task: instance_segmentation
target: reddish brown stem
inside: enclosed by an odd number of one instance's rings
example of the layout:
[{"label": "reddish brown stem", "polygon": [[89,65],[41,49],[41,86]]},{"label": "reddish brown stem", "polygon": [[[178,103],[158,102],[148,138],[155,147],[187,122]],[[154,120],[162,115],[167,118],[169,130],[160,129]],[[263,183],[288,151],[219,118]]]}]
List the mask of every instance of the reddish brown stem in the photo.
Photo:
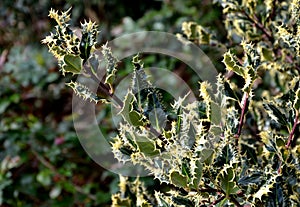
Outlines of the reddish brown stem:
[{"label": "reddish brown stem", "polygon": [[274,42],[274,40],[273,36],[272,36],[270,31],[267,30],[261,22],[260,23],[256,15],[253,16],[253,19],[247,12],[243,11],[242,13],[246,16],[249,21],[251,22],[265,34],[268,39],[272,42]]},{"label": "reddish brown stem", "polygon": [[91,77],[95,82],[99,84],[98,89],[98,91],[102,93],[117,103],[117,104],[121,109],[123,106],[123,102],[116,96],[110,92],[110,88],[101,81],[93,74],[91,72]]},{"label": "reddish brown stem", "polygon": [[281,172],[282,160],[280,160],[279,166],[277,170],[277,173],[280,174],[281,174]]},{"label": "reddish brown stem", "polygon": [[299,117],[297,112],[295,119],[294,124],[292,128],[292,130],[289,135],[288,141],[285,147],[288,148],[289,148],[293,139],[297,125],[298,125],[298,121]]},{"label": "reddish brown stem", "polygon": [[249,99],[248,95],[249,97],[248,93],[244,93],[244,96],[242,100],[243,101],[242,104],[242,110],[239,122],[238,131],[236,135],[234,136],[237,138],[239,138],[241,134],[242,126],[243,126],[244,118],[246,111],[248,107],[248,97]]}]

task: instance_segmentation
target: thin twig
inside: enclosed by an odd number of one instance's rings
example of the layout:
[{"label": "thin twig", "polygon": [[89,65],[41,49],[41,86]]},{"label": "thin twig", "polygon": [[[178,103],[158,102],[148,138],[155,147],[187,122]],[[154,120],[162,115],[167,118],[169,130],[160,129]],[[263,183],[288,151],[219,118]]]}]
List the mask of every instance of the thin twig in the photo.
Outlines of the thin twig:
[{"label": "thin twig", "polygon": [[280,174],[281,174],[281,173],[282,159],[281,161],[280,159],[278,170],[277,168],[277,173]]},{"label": "thin twig", "polygon": [[[56,168],[41,155],[37,152],[35,150],[31,149],[32,152],[35,156],[41,163],[42,164],[49,169],[63,181],[68,181],[68,179],[64,176],[60,174]],[[75,190],[80,193],[87,196],[88,197],[92,200],[96,201],[96,196],[86,193],[81,187],[76,185],[73,183]]]},{"label": "thin twig", "polygon": [[276,15],[276,8],[277,0],[273,0],[272,5],[272,10],[270,15],[269,16],[270,20],[273,20]]},{"label": "thin twig", "polygon": [[288,148],[289,148],[293,139],[297,125],[298,125],[299,114],[297,112],[296,115],[292,129],[292,130],[289,135],[288,141],[285,147]]},{"label": "thin twig", "polygon": [[257,17],[254,13],[253,19],[247,12],[243,11],[242,10],[242,14],[244,14],[250,22],[251,22],[264,33],[271,42],[274,42],[274,39],[272,35],[271,36],[271,32],[266,29],[263,24],[259,22]]},{"label": "thin twig", "polygon": [[[294,62],[293,58],[289,56],[288,57],[287,55],[285,60],[289,63],[293,64]],[[295,63],[295,68],[299,71],[300,71],[300,67],[296,64]]]},{"label": "thin twig", "polygon": [[235,137],[238,138],[240,137],[243,124],[246,111],[248,108],[248,100],[249,96],[248,93],[245,92],[242,100],[243,101],[242,105],[242,109],[239,123],[237,135],[236,133]]},{"label": "thin twig", "polygon": [[99,84],[98,90],[99,92],[104,94],[105,95],[110,98],[117,103],[120,108],[124,107],[123,106],[123,102],[116,96],[112,93],[110,92],[110,88],[101,81],[98,78],[98,77],[91,73],[90,75],[91,75],[92,80],[93,80],[97,83]]},{"label": "thin twig", "polygon": [[3,68],[8,55],[8,50],[6,49],[1,53],[0,58],[0,72]]},{"label": "thin twig", "polygon": [[55,167],[43,157],[37,152],[35,150],[31,149],[32,152],[35,156],[42,164],[53,172],[57,175],[62,179],[63,179],[65,178],[61,175],[59,173]]}]

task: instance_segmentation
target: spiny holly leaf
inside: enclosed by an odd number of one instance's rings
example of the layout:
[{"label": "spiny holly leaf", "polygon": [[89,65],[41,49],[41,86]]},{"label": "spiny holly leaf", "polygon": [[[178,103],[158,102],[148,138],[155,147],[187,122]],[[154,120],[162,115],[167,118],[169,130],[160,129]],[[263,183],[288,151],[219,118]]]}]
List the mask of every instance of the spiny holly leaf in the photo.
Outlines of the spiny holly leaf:
[{"label": "spiny holly leaf", "polygon": [[268,182],[264,185],[261,187],[260,188],[253,196],[253,198],[254,202],[256,198],[257,199],[262,200],[262,196],[267,195],[269,194],[267,193],[273,192],[270,190],[274,187],[275,179],[274,181]]},{"label": "spiny holly leaf", "polygon": [[132,156],[131,155],[134,151],[130,149],[127,147],[124,146],[117,149],[123,154],[128,156]]},{"label": "spiny holly leaf", "polygon": [[112,196],[112,207],[132,207],[132,202],[130,198],[121,198],[121,195],[120,194],[116,194]]},{"label": "spiny holly leaf", "polygon": [[245,83],[244,88],[243,86],[242,90],[248,93],[250,93],[251,92],[251,88],[253,83],[255,79],[255,72],[253,68],[254,67],[248,66],[245,69],[245,76],[244,74]]},{"label": "spiny holly leaf", "polygon": [[91,54],[89,58],[86,63],[85,63],[83,68],[84,72],[85,74],[86,72],[86,76],[89,77],[92,75],[98,78],[99,79],[97,72],[100,72],[98,71],[101,60],[100,60],[98,55],[96,53],[92,53],[94,54]]},{"label": "spiny holly leaf", "polygon": [[85,63],[90,56],[93,47],[97,42],[98,26],[95,22],[89,21],[85,21],[85,22],[81,24],[82,35],[81,40],[79,46],[80,56],[83,60],[83,63]]},{"label": "spiny holly leaf", "polygon": [[[102,53],[107,63],[106,70],[106,74],[105,83],[109,84],[111,87],[111,85],[115,79],[115,74],[117,71],[117,65],[118,61],[116,57],[114,57],[112,53],[110,48],[106,44],[102,46]],[[112,87],[111,88],[112,90]]]},{"label": "spiny holly leaf", "polygon": [[[244,78],[245,82],[245,84],[243,88],[242,89],[243,91],[249,93],[251,92],[251,88],[256,76],[253,66],[258,67],[259,63],[259,56],[256,56],[252,55],[253,51],[249,52],[250,49],[245,49],[246,59],[244,62],[244,66],[241,66],[234,54],[229,50],[229,51],[224,54],[223,62],[225,65],[227,70],[235,72],[238,75]],[[244,44],[247,45],[244,47],[249,48],[248,44]]]},{"label": "spiny holly leaf", "polygon": [[202,82],[200,85],[200,87],[199,92],[200,92],[199,96],[203,99],[204,105],[199,103],[199,113],[200,117],[203,117],[203,119],[207,119],[209,121],[211,117],[211,104],[212,100],[210,95],[209,92],[210,88],[211,90],[211,86],[210,84],[206,82]]},{"label": "spiny holly leaf", "polygon": [[183,22],[182,25],[182,29],[183,33],[188,37],[186,38],[197,43],[198,44],[208,44],[210,43],[211,33],[204,28],[200,25],[199,25],[195,22]]},{"label": "spiny holly leaf", "polygon": [[60,14],[58,14],[58,11],[51,8],[49,13],[49,17],[55,19],[55,20],[59,26],[64,26],[69,22],[71,18],[70,17],[70,12],[71,8],[70,7],[67,11],[63,12],[60,12]]},{"label": "spiny holly leaf", "polygon": [[164,199],[165,197],[163,194],[156,191],[155,190],[155,194],[154,194],[156,199],[158,203],[158,206],[161,207],[171,207],[172,204],[169,203]]},{"label": "spiny holly leaf", "polygon": [[226,127],[229,131],[232,134],[236,134],[238,132],[239,120],[239,114],[238,110],[234,107],[231,107],[227,109],[226,120]]},{"label": "spiny holly leaf", "polygon": [[84,33],[83,35],[82,33],[82,39],[81,39],[79,48],[80,52],[80,56],[82,59],[84,63],[88,58],[89,58],[92,46],[89,44],[90,40],[90,37],[88,33]]},{"label": "spiny holly leaf", "polygon": [[263,179],[262,174],[261,172],[254,172],[251,174],[243,176],[238,180],[238,184],[242,186],[246,186],[250,184],[257,184],[261,183],[262,179]]},{"label": "spiny holly leaf", "polygon": [[167,119],[166,118],[166,114],[159,100],[158,94],[154,91],[154,92],[149,94],[147,100],[148,100],[147,109],[144,113],[146,117],[150,120],[150,122],[154,127],[157,131],[162,131],[162,127],[163,127]]},{"label": "spiny holly leaf", "polygon": [[199,159],[200,162],[205,162],[211,160],[208,158],[211,158],[213,156],[214,152],[214,150],[212,149],[204,149],[206,148],[202,149],[200,152]]},{"label": "spiny holly leaf", "polygon": [[187,177],[176,171],[172,171],[170,174],[170,178],[169,178],[172,184],[173,184],[178,187],[184,188],[187,187],[188,181],[187,182]]},{"label": "spiny holly leaf", "polygon": [[202,82],[201,84],[200,82],[200,88],[199,90],[200,94],[199,95],[201,99],[204,99],[200,102],[198,102],[198,112],[200,117],[199,117],[205,127],[205,129],[206,133],[209,129],[212,121],[217,124],[220,120],[213,119],[217,117],[218,117],[219,114],[213,114],[216,116],[212,117],[212,113],[217,112],[219,109],[217,105],[217,108],[213,108],[213,109],[217,109],[214,111],[212,111],[212,107],[216,106],[212,100],[210,95],[209,92],[211,90],[211,86],[210,84],[206,82]]},{"label": "spiny holly leaf", "polygon": [[130,113],[128,114],[129,116],[130,123],[134,126],[143,126],[146,124],[143,121],[143,116],[139,113],[133,110],[128,112]]},{"label": "spiny holly leaf", "polygon": [[149,203],[150,199],[150,196],[144,186],[142,182],[137,177],[134,181],[130,181],[120,176],[120,184],[119,184],[121,192],[116,194],[112,196],[112,207],[125,207],[130,206],[130,207],[134,206],[143,207],[153,207],[153,205]]},{"label": "spiny holly leaf", "polygon": [[268,196],[271,199],[268,199],[267,205],[270,206],[293,206],[286,198],[283,192],[282,184],[281,182],[277,182],[272,190],[273,191],[269,193]]},{"label": "spiny holly leaf", "polygon": [[255,146],[255,144],[256,140],[248,140],[242,144],[241,145],[241,154],[243,154],[244,158],[242,159],[247,159],[247,162],[252,163],[250,164],[254,164],[257,163],[258,159],[257,161],[258,158],[256,154],[257,152],[257,146]]},{"label": "spiny holly leaf", "polygon": [[233,168],[229,167],[230,168],[225,168],[225,169],[221,171],[217,177],[217,179],[219,183],[222,190],[226,193],[226,197],[228,198],[230,194],[235,194],[239,191],[239,187],[236,185],[235,178],[235,171]]},{"label": "spiny holly leaf", "polygon": [[255,48],[253,44],[243,41],[242,40],[241,45],[243,48],[245,56],[244,62],[244,66],[250,66],[255,69],[260,65],[260,56]]},{"label": "spiny holly leaf", "polygon": [[146,100],[149,93],[152,92],[152,88],[151,84],[147,81],[147,76],[144,71],[143,69],[143,65],[139,59],[138,56],[134,56],[132,62],[134,66],[133,76],[132,83],[132,91],[135,96],[136,96],[137,102],[137,110],[138,110],[142,112],[144,108],[145,104],[145,100]]},{"label": "spiny holly leaf", "polygon": [[185,176],[187,177],[187,181],[190,182],[191,178],[191,173],[189,164],[190,160],[188,159],[183,159],[181,167],[181,173]]},{"label": "spiny holly leaf", "polygon": [[218,166],[223,166],[227,164],[231,164],[235,162],[236,162],[237,158],[236,159],[237,154],[236,153],[231,145],[227,144],[222,149],[221,153],[219,153],[217,159],[216,157],[215,165]]},{"label": "spiny holly leaf", "polygon": [[144,71],[142,62],[138,58],[138,56],[135,56],[132,61],[134,68],[134,73],[132,83],[132,92],[134,93],[136,100],[133,104],[133,109],[142,114],[147,118],[157,131],[162,131],[163,122],[166,120],[166,114],[163,109],[161,102],[161,96],[159,92],[147,81],[147,76]]},{"label": "spiny holly leaf", "polygon": [[64,58],[64,62],[62,68],[63,73],[68,72],[75,74],[80,74],[82,67],[82,63],[83,63],[82,59],[78,56],[72,55],[65,55]]},{"label": "spiny holly leaf", "polygon": [[295,99],[293,103],[293,107],[296,111],[300,112],[299,109],[300,111],[300,89],[299,87],[295,93]]},{"label": "spiny holly leaf", "polygon": [[87,61],[96,42],[98,31],[97,32],[98,27],[96,23],[91,21],[82,23],[81,26],[81,40],[72,30],[69,26],[70,17],[69,10],[60,14],[56,11],[51,9],[49,15],[50,17],[55,19],[57,23],[55,27],[56,31],[47,36],[42,42],[48,45],[50,51],[58,60],[63,75],[68,72],[75,74],[80,74],[83,64]]},{"label": "spiny holly leaf", "polygon": [[238,63],[238,61],[233,53],[230,50],[224,54],[223,62],[228,70],[231,71],[232,71],[239,75],[243,77],[245,76],[244,68]]},{"label": "spiny holly leaf", "polygon": [[139,135],[135,133],[135,142],[138,147],[139,150],[146,156],[154,156],[158,154],[159,154],[159,150],[156,149],[155,142],[147,137],[142,135]]},{"label": "spiny holly leaf", "polygon": [[283,124],[281,125],[287,126],[288,124],[286,116],[280,111],[278,106],[277,106],[271,102],[264,101],[266,102],[264,103],[263,104],[264,108],[266,109],[268,114],[271,118],[272,119],[278,123]]},{"label": "spiny holly leaf", "polygon": [[129,90],[126,95],[123,102],[123,108],[120,110],[119,114],[123,116],[123,117],[126,121],[130,122],[129,113],[131,110],[132,112],[132,103],[134,102],[134,98],[135,98],[131,91]]},{"label": "spiny holly leaf", "polygon": [[119,112],[128,123],[133,126],[144,126],[147,124],[143,115],[137,111],[133,109],[135,108],[133,107],[136,102],[136,98],[135,97],[131,91],[128,91],[128,92],[125,97],[123,104],[123,107],[120,112]]},{"label": "spiny holly leaf", "polygon": [[261,133],[259,134],[261,138],[263,143],[264,143],[267,150],[271,152],[275,152],[277,151],[276,147],[277,149],[275,142],[273,140],[272,133],[265,131],[261,131],[263,132],[259,132]]},{"label": "spiny holly leaf", "polygon": [[46,36],[46,38],[42,40],[42,43],[47,44],[48,48],[49,46],[49,51],[57,58],[60,63],[61,60],[62,62],[65,55],[79,55],[79,44],[80,40],[79,39],[73,32],[70,28],[69,26],[70,16],[70,8],[66,11],[59,14],[58,11],[51,9],[49,13],[50,18],[52,18],[56,20],[57,24],[55,27],[55,31],[54,33],[50,33],[50,35]]},{"label": "spiny holly leaf", "polygon": [[191,176],[192,186],[196,189],[198,189],[198,184],[199,186],[202,177],[203,171],[203,166],[201,162],[197,159],[192,159],[190,162],[190,169],[192,177]]},{"label": "spiny holly leaf", "polygon": [[204,102],[200,101],[198,102],[198,106],[199,118],[202,119],[208,119],[206,109],[206,104]]},{"label": "spiny holly leaf", "polygon": [[84,100],[88,100],[92,102],[93,100],[96,103],[100,102],[99,101],[103,103],[109,103],[109,101],[100,97],[95,93],[91,91],[90,90],[88,87],[82,84],[77,82],[74,82],[70,81],[72,82],[65,84],[68,86],[72,88],[76,95],[77,95],[83,99]]}]

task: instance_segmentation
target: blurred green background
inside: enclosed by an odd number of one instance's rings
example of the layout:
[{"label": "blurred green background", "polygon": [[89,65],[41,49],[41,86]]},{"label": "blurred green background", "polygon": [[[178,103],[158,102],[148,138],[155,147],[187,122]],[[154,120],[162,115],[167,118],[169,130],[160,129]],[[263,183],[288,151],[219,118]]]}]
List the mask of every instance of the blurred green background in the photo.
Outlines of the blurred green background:
[{"label": "blurred green background", "polygon": [[[72,95],[71,89],[65,86],[65,82],[73,78],[69,76],[61,76],[56,61],[48,51],[46,45],[41,45],[41,41],[53,28],[54,22],[48,18],[48,11],[52,8],[58,10],[66,10],[72,6],[72,25],[77,26],[85,19],[90,19],[97,22],[100,26],[99,42],[104,43],[123,34],[144,30],[152,30],[169,32],[175,34],[181,32],[181,22],[186,21],[194,21],[211,29],[221,41],[226,37],[222,22],[221,9],[207,0],[95,0],[87,1],[71,0],[67,1],[53,0],[1,0],[0,5],[0,206],[110,206],[110,194],[118,192],[118,176],[102,168],[90,159],[79,143],[73,126],[71,105]],[[154,63],[158,67],[170,68],[185,76],[192,77],[178,64],[155,56],[144,59],[146,63]],[[216,55],[212,48],[202,48],[214,59],[217,69],[221,55]],[[132,69],[130,62],[124,63],[122,70],[124,74]],[[109,136],[114,131],[108,127],[103,127],[103,131]],[[100,106],[100,116],[106,117],[108,111]],[[156,186],[151,178],[145,178],[147,185]]]}]

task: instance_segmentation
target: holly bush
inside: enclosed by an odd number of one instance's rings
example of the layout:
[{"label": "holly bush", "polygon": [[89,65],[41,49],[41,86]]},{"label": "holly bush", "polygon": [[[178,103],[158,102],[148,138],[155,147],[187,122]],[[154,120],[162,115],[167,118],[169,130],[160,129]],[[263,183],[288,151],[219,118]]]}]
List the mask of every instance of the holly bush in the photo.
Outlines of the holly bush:
[{"label": "holly bush", "polygon": [[[157,182],[154,192],[139,178],[134,179],[122,176],[119,183],[120,191],[112,196],[112,206],[160,206],[165,207],[188,206],[299,206],[300,187],[299,142],[299,111],[300,105],[299,64],[300,0],[282,1],[273,0],[265,1],[252,0],[248,1],[220,0],[214,3],[223,7],[223,20],[227,35],[226,39],[221,39],[213,29],[199,24],[195,21],[186,21],[182,23],[182,31],[176,37],[186,45],[193,43],[199,46],[224,51],[221,70],[217,76],[216,91],[212,92],[211,84],[205,81],[199,82],[199,95],[197,100],[186,104],[185,97],[169,102],[165,100],[167,95],[152,84],[145,73],[142,58],[138,55],[132,58],[132,78],[131,85],[123,99],[114,96],[114,89],[119,70],[119,61],[106,43],[102,45],[97,41],[98,27],[95,22],[85,21],[81,24],[80,35],[70,28],[70,10],[59,12],[51,9],[49,16],[57,22],[56,30],[43,40],[57,60],[63,74],[83,75],[99,84],[97,91],[92,90],[82,82],[74,81],[67,83],[79,97],[97,104],[112,104],[120,108],[119,115],[123,120],[118,127],[117,134],[110,140],[112,152],[120,162],[138,164],[144,167]],[[98,64],[106,64],[105,78],[99,78]]]},{"label": "holly bush", "polygon": [[[216,21],[220,14],[219,10],[214,10],[212,4],[198,4],[197,0],[179,1],[131,1],[106,0],[100,1],[83,1],[71,0],[65,1],[33,0],[14,0],[16,1],[2,0],[0,6],[0,130],[0,206],[108,206],[111,202],[111,194],[116,193],[118,189],[117,183],[118,177],[95,164],[83,150],[77,138],[72,121],[71,91],[63,84],[75,78],[69,74],[63,77],[59,75],[58,69],[54,59],[40,41],[51,28],[52,24],[47,16],[51,7],[62,10],[72,7],[72,23],[83,21],[83,18],[88,18],[101,23],[101,32],[98,37],[100,42],[120,34],[146,29],[158,29],[168,31],[174,31],[178,30],[182,21],[201,17],[206,24],[211,21]],[[101,128],[108,138],[114,131],[104,123]],[[98,104],[100,112],[98,117],[106,117],[107,111],[103,105]],[[143,59],[147,62],[157,61],[163,67],[169,63],[155,58]],[[152,187],[156,185],[151,178],[142,178],[145,185]],[[130,69],[131,65],[130,61],[126,61],[126,65],[120,73],[126,74]],[[111,120],[105,118],[106,124]]]}]

